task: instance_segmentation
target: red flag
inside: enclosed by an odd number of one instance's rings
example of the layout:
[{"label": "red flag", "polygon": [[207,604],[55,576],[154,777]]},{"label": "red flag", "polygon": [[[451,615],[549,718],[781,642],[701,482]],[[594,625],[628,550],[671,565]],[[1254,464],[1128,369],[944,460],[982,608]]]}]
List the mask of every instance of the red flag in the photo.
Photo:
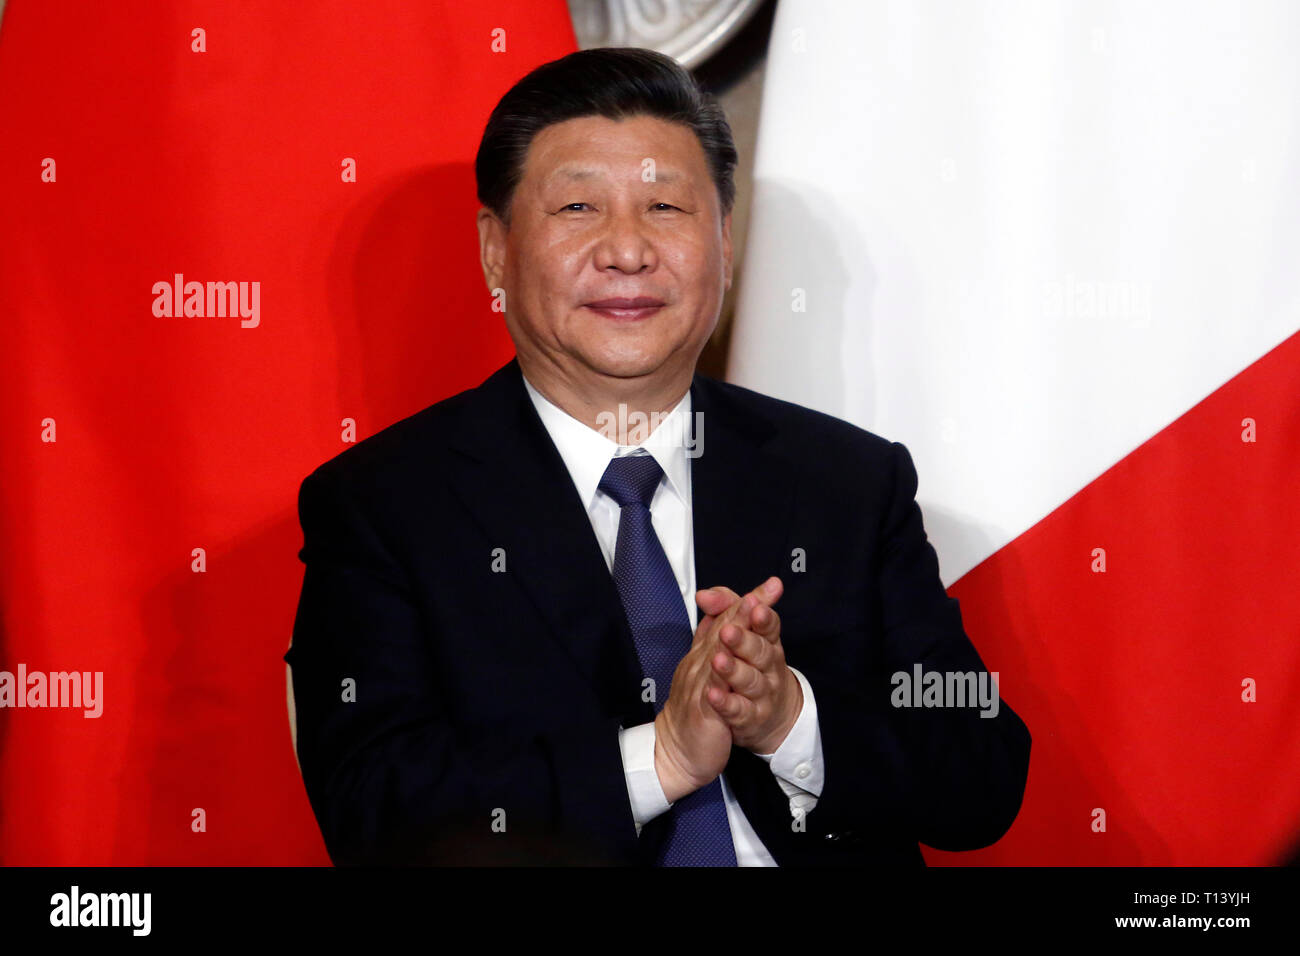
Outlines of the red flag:
[{"label": "red flag", "polygon": [[0,296],[5,372],[0,378],[3,495],[0,502],[0,664],[14,697],[0,712],[0,861],[13,865],[263,864],[328,863],[291,751],[284,664],[302,572],[295,505],[298,483],[316,465],[399,418],[482,380],[513,352],[479,269],[472,161],[484,123],[497,98],[525,72],[576,47],[564,2],[334,4],[38,4],[14,0],[0,24]]}]

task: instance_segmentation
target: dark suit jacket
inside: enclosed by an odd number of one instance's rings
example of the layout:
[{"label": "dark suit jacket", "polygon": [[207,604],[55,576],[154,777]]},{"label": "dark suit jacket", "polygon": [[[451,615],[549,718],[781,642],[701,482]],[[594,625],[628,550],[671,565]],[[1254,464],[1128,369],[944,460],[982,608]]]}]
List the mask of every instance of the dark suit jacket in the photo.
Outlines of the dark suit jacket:
[{"label": "dark suit jacket", "polygon": [[[299,498],[306,571],[290,650],[300,766],[309,798],[334,863],[645,863],[663,837],[664,816],[635,833],[618,746],[618,729],[653,720],[652,705],[641,700],[641,674],[620,599],[570,475],[528,398],[516,360],[477,387],[427,408],[341,453],[304,479]],[[923,864],[917,841],[950,851],[981,847],[1000,839],[1018,813],[1027,772],[1030,733],[1004,701],[993,720],[970,708],[894,708],[890,675],[899,670],[982,671],[985,667],[963,630],[957,601],[946,596],[915,498],[917,476],[906,448],[827,415],[697,375],[692,386],[693,411],[703,415],[702,455],[691,460],[697,586],[725,585],[742,594],[776,573],[786,585],[778,605],[787,662],[802,671],[814,690],[825,762],[824,792],[800,831],[767,764],[736,747],[724,772],[750,823],[779,864]],[[807,569],[791,570],[798,553]]]}]

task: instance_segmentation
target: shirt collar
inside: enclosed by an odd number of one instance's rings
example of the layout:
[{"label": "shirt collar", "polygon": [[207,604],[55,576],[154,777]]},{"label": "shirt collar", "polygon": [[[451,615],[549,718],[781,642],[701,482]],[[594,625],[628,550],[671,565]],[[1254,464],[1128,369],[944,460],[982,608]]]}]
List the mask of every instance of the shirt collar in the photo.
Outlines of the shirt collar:
[{"label": "shirt collar", "polygon": [[640,446],[621,445],[575,418],[548,400],[524,377],[523,381],[532,402],[571,475],[585,508],[590,509],[606,468],[613,457],[629,454],[641,449],[653,456],[663,470],[671,490],[686,506],[690,504],[689,461],[686,453],[691,409],[690,389]]}]

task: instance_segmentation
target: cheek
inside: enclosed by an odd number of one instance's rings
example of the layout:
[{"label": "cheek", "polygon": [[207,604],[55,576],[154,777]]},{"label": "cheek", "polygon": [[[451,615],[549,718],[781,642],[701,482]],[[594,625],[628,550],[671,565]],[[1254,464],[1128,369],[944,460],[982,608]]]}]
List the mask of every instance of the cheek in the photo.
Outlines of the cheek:
[{"label": "cheek", "polygon": [[673,258],[673,271],[678,278],[684,290],[688,290],[688,296],[695,299],[713,299],[719,295],[725,280],[722,267],[722,258],[719,250],[708,244],[702,244],[684,249]]},{"label": "cheek", "polygon": [[508,260],[514,295],[522,302],[531,303],[534,312],[539,307],[544,308],[554,301],[564,299],[566,290],[572,285],[566,278],[566,262],[554,247],[541,245],[535,242],[521,242],[512,252]]},{"label": "cheek", "polygon": [[547,298],[557,297],[568,298],[579,272],[586,253],[571,241],[561,241],[539,237],[535,242],[520,250],[516,265],[521,282],[536,290],[538,294]]}]

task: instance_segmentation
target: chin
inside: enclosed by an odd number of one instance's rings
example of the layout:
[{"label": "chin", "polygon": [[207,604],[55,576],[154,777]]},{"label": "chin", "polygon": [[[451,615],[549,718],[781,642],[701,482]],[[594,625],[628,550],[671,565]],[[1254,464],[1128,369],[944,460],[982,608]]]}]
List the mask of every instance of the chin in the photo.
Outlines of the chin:
[{"label": "chin", "polygon": [[603,353],[593,357],[589,363],[591,367],[603,375],[620,378],[635,378],[651,375],[663,367],[667,359],[667,354],[650,354],[638,351],[634,353]]}]

